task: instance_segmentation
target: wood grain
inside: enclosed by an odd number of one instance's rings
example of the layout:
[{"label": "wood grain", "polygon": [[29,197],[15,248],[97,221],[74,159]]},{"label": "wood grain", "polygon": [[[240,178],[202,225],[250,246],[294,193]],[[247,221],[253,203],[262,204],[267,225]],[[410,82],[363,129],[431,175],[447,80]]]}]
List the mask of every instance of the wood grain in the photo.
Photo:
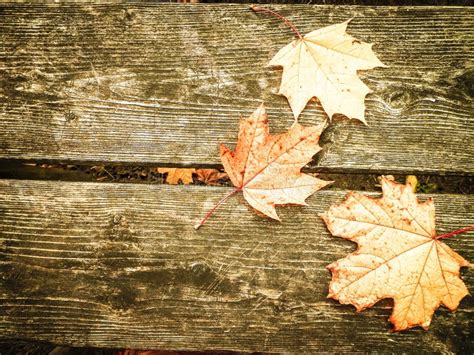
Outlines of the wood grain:
[{"label": "wood grain", "polygon": [[[291,32],[276,19],[250,11],[247,5],[89,4],[0,4],[0,33],[0,158],[35,159],[92,162],[116,162],[188,165],[211,165],[220,163],[217,152],[218,143],[235,144],[239,115],[249,115],[263,99],[267,105],[273,132],[281,132],[291,125],[292,117],[285,98],[275,95],[282,72],[265,66],[277,50],[292,40]],[[375,53],[390,67],[361,72],[361,78],[375,92],[366,99],[368,127],[341,117],[330,124],[322,139],[324,150],[317,156],[318,168],[336,171],[379,171],[472,174],[474,170],[474,131],[472,102],[474,75],[473,69],[474,9],[451,7],[383,7],[275,5],[274,9],[289,17],[303,33],[350,18],[349,33],[375,45]],[[318,103],[313,102],[301,117],[301,124],[314,124],[326,118]]]},{"label": "wood grain", "polygon": [[[192,226],[228,189],[199,186],[176,186],[0,180],[0,299],[0,339],[31,339],[78,346],[125,347],[144,349],[230,349],[244,351],[270,351],[274,352],[317,351],[341,352],[346,351],[471,353],[470,328],[473,305],[472,297],[465,298],[455,314],[442,308],[437,311],[430,330],[414,329],[398,334],[391,333],[387,319],[391,311],[391,304],[387,299],[358,315],[351,306],[343,306],[326,298],[330,275],[324,266],[354,250],[354,243],[330,236],[318,215],[334,202],[342,200],[344,192],[323,190],[308,199],[309,207],[278,208],[282,223],[261,218],[247,208],[239,195],[227,201],[201,230],[195,231]],[[434,195],[439,234],[472,224],[473,196],[449,195]],[[469,260],[473,260],[474,252],[473,231],[445,240],[451,247]],[[462,269],[463,278],[471,291],[474,279],[472,269]]]}]

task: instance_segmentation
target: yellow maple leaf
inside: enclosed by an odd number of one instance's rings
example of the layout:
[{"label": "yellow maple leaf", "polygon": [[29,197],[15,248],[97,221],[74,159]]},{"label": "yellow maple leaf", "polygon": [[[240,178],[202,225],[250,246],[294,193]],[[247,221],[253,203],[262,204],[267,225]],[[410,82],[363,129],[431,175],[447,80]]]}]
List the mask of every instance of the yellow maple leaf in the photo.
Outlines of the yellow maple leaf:
[{"label": "yellow maple leaf", "polygon": [[383,193],[382,198],[371,198],[355,192],[350,192],[343,203],[333,206],[325,213],[321,215],[332,234],[358,243],[358,249],[350,255],[327,266],[332,273],[332,280],[329,286],[329,296],[344,304],[353,304],[359,312],[384,298],[394,298],[394,307],[390,320],[394,325],[394,330],[397,331],[420,325],[426,330],[430,324],[434,311],[442,304],[451,310],[455,310],[464,296],[468,295],[468,290],[459,275],[460,266],[471,266],[467,261],[439,240],[440,236],[436,236],[434,204],[431,198],[425,202],[418,202],[411,186],[399,184],[383,177],[381,181]]},{"label": "yellow maple leaf", "polygon": [[365,110],[364,97],[372,91],[357,77],[357,70],[370,69],[379,66],[385,66],[375,55],[371,49],[372,45],[358,40],[345,32],[350,20],[336,24],[313,31],[283,47],[270,61],[269,66],[283,67],[283,73],[279,93],[287,98],[296,121],[311,98],[317,97],[330,119],[336,112],[348,117],[357,119],[366,124],[364,116]]},{"label": "yellow maple leaf", "polygon": [[158,168],[157,171],[162,174],[167,174],[166,178],[166,182],[169,184],[178,184],[180,180],[183,184],[191,184],[193,181],[192,174],[195,173],[195,169],[191,168]]}]

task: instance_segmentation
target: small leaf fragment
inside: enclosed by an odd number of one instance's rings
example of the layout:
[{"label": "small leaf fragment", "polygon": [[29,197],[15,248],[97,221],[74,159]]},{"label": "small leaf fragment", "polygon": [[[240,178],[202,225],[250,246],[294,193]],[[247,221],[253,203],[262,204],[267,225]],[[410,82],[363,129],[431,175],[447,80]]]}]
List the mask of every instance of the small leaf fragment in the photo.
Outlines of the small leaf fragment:
[{"label": "small leaf fragment", "polygon": [[407,175],[405,179],[405,184],[411,186],[412,189],[415,194],[417,191],[418,183],[419,185],[417,177],[414,175]]},{"label": "small leaf fragment", "polygon": [[180,181],[184,184],[191,184],[193,181],[192,174],[195,173],[195,169],[191,168],[158,168],[157,171],[162,174],[167,174],[166,179],[166,183],[175,185],[179,183]]},{"label": "small leaf fragment", "polygon": [[198,180],[206,184],[207,185],[218,185],[219,180],[222,180],[228,178],[227,174],[219,171],[220,170],[214,169],[196,169],[196,175]]}]

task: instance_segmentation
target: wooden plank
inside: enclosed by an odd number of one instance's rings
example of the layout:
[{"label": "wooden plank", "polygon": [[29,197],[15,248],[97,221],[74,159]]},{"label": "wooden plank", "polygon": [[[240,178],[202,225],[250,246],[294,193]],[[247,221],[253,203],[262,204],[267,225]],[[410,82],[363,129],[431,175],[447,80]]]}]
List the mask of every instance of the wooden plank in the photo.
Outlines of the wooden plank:
[{"label": "wooden plank", "polygon": [[[277,50],[292,40],[291,32],[276,20],[265,15],[252,13],[246,5],[106,4],[74,4],[46,5],[2,4],[0,34],[2,41],[0,56],[0,158],[80,161],[137,162],[155,164],[203,165],[220,164],[217,152],[218,143],[235,144],[239,115],[249,115],[263,99],[269,108],[272,131],[281,132],[291,125],[292,118],[285,98],[275,95],[282,72],[265,66]],[[304,32],[351,18],[349,33],[374,44],[375,53],[390,67],[361,72],[361,78],[375,91],[366,99],[368,127],[341,117],[329,126],[323,137],[324,150],[318,157],[320,169],[338,170],[446,173],[472,173],[474,169],[474,129],[472,108],[474,16],[474,8],[440,7],[382,7],[274,5],[275,9],[287,16]],[[315,124],[326,117],[317,103],[312,103],[301,117],[301,124]]]},{"label": "wooden plank", "polygon": [[[192,226],[228,189],[199,186],[140,185],[0,180],[0,265],[2,278],[0,284],[0,338],[31,339],[80,346],[180,349],[230,349],[244,351],[314,351],[441,352],[471,353],[469,337],[474,301],[469,297],[463,300],[457,312],[452,313],[440,308],[436,313],[430,330],[414,329],[397,334],[391,333],[387,319],[391,311],[390,301],[380,302],[373,308],[357,314],[353,307],[341,305],[325,298],[330,277],[326,265],[354,250],[354,244],[329,235],[318,214],[343,197],[343,192],[324,190],[309,198],[309,207],[279,208],[282,224],[258,217],[236,196],[227,202],[201,230],[195,231]],[[438,232],[443,233],[471,224],[474,207],[473,195],[435,195]],[[473,231],[445,240],[449,245],[470,261],[474,255]],[[463,268],[462,273],[467,286],[472,289],[474,272]]]}]

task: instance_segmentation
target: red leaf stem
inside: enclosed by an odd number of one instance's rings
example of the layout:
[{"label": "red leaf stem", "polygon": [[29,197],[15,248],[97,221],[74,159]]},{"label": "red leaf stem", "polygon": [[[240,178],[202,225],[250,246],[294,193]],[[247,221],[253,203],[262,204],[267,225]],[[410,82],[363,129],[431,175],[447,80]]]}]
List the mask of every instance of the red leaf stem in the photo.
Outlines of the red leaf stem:
[{"label": "red leaf stem", "polygon": [[441,239],[446,238],[459,234],[463,233],[467,231],[474,230],[474,225],[461,229],[445,234],[441,235],[436,237],[436,239]]},{"label": "red leaf stem", "polygon": [[278,18],[284,22],[295,34],[299,39],[303,39],[302,35],[301,34],[293,23],[285,17],[272,10],[254,5],[250,6],[250,9],[256,12],[263,12],[268,13]]},{"label": "red leaf stem", "polygon": [[237,188],[231,191],[220,200],[212,209],[208,211],[202,220],[193,227],[196,229],[196,230],[200,228],[203,224],[204,225],[209,218],[221,204],[222,204],[230,197],[236,193],[243,190],[241,188]]}]

